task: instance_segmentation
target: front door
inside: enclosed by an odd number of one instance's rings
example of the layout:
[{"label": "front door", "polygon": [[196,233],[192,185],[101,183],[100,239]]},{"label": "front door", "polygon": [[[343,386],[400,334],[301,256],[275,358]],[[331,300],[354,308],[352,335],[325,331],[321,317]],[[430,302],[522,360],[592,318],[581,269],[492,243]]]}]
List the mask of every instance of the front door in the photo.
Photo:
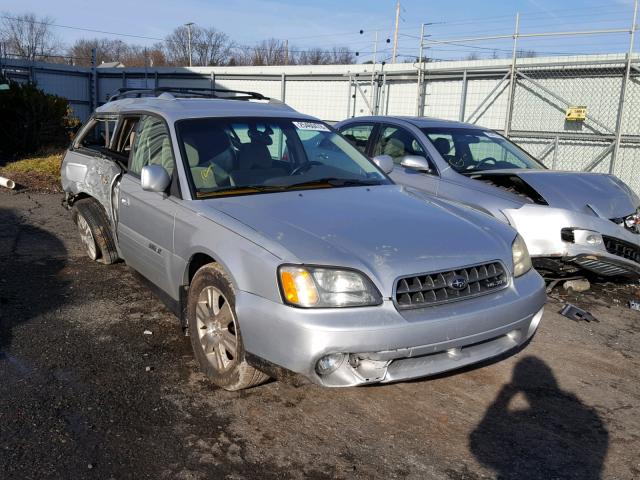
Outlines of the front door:
[{"label": "front door", "polygon": [[[389,175],[395,182],[422,190],[437,196],[440,179],[434,166],[424,148],[413,134],[401,126],[383,125],[373,147],[372,156],[385,155],[391,156],[394,162],[394,169]],[[431,165],[431,172],[421,172],[403,167],[401,163],[404,157],[409,155],[420,156],[428,160]]]},{"label": "front door", "polygon": [[133,137],[128,170],[124,175],[120,184],[118,211],[118,239],[122,256],[129,265],[158,286],[167,292],[171,292],[170,267],[173,250],[173,239],[174,219],[177,208],[176,200],[168,193],[144,191],[141,187],[140,174],[144,166],[154,164],[163,166],[171,176],[175,174],[175,161],[171,144],[170,134],[164,121],[154,116],[142,116],[139,120]]}]

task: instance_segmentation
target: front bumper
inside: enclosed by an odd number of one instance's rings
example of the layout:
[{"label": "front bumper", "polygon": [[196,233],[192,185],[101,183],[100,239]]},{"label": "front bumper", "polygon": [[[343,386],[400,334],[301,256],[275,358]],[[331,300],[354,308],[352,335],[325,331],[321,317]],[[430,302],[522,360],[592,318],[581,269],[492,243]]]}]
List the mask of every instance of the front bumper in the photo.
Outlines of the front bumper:
[{"label": "front bumper", "polygon": [[[392,382],[431,375],[473,364],[501,354],[526,342],[535,332],[542,316],[542,309],[545,302],[544,283],[539,275],[533,270],[513,281],[508,288],[496,293],[442,305],[412,310],[398,311],[390,299],[386,299],[381,306],[338,309],[301,309],[274,302],[246,292],[237,292],[236,309],[246,351],[271,363],[305,376],[315,383],[333,387]],[[327,375],[318,375],[314,369],[319,358],[331,353],[345,353],[345,359],[337,370]]]},{"label": "front bumper", "polygon": [[[512,226],[516,228],[525,241],[532,257],[558,259],[604,276],[624,276],[632,278],[640,278],[640,263],[622,254],[625,249],[611,249],[611,243],[627,245],[634,249],[640,250],[640,234],[635,234],[607,219],[588,214],[563,209],[533,205],[529,205],[516,209],[508,209],[503,211]],[[577,235],[573,241],[562,240],[562,229],[572,229],[577,232],[595,232],[612,240],[608,243],[591,244],[581,240],[586,235]]]}]

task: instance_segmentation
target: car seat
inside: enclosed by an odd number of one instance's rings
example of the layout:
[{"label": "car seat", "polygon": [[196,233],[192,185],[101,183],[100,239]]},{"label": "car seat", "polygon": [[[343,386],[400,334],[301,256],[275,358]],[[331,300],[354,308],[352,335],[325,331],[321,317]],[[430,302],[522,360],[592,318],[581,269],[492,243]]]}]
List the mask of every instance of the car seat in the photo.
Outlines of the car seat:
[{"label": "car seat", "polygon": [[238,164],[239,170],[247,170],[263,168],[270,168],[272,165],[272,158],[268,146],[274,142],[271,137],[273,130],[267,126],[264,131],[259,131],[253,125],[247,132],[250,139],[249,143],[240,144],[238,159]]},{"label": "car seat", "polygon": [[211,190],[220,186],[233,185],[229,172],[233,169],[234,156],[228,136],[222,129],[199,129],[197,127],[184,136],[185,151],[195,187],[199,190]]}]

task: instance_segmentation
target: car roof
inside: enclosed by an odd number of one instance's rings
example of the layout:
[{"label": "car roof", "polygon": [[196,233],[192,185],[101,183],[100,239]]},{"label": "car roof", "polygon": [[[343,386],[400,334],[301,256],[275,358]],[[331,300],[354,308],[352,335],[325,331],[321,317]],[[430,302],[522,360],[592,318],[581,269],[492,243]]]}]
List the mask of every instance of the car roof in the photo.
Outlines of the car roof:
[{"label": "car roof", "polygon": [[192,118],[219,117],[276,117],[297,118],[318,121],[313,117],[302,114],[282,102],[261,100],[242,100],[199,98],[181,98],[168,95],[157,97],[125,98],[108,102],[96,109],[96,114],[102,115],[147,112],[156,114],[163,117],[168,121],[174,121]]},{"label": "car roof", "polygon": [[349,122],[365,122],[369,121],[382,122],[390,120],[404,121],[419,128],[436,128],[440,127],[455,128],[463,128],[486,129],[477,125],[458,121],[439,119],[431,117],[407,116],[360,116],[349,119]]}]

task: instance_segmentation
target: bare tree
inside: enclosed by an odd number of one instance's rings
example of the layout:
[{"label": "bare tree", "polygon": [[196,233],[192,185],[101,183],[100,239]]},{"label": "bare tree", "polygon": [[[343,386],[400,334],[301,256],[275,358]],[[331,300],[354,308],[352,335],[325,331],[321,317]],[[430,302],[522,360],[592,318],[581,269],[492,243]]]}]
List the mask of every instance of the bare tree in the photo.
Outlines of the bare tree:
[{"label": "bare tree", "polygon": [[[192,62],[194,66],[208,66],[223,65],[227,63],[231,55],[231,42],[226,34],[212,27],[208,28],[204,28],[194,25],[191,29],[191,40]],[[165,49],[167,61],[176,65],[189,65],[189,32],[187,26],[179,26],[171,34],[166,37],[165,44]]]},{"label": "bare tree", "polygon": [[59,41],[52,31],[53,18],[47,17],[38,17],[34,14],[30,13],[14,16],[4,13],[1,25],[0,38],[5,46],[7,53],[31,60],[51,60],[56,56],[56,52],[61,46]]},{"label": "bare tree", "polygon": [[329,55],[329,63],[334,64],[353,64],[355,60],[355,56],[352,50],[347,47],[344,46],[340,47],[333,47]]},{"label": "bare tree", "polygon": [[334,47],[330,50],[325,50],[318,47],[311,48],[299,51],[296,56],[296,64],[316,65],[339,64],[351,64],[355,62],[355,54],[347,47]]},{"label": "bare tree", "polygon": [[311,48],[306,50],[302,50],[297,53],[296,59],[296,63],[303,65],[321,65],[329,63],[330,59],[329,53],[320,48]]},{"label": "bare tree", "polygon": [[282,65],[286,63],[294,63],[288,61],[289,57],[289,52],[285,42],[271,37],[270,39],[264,40],[255,46],[250,48],[249,53],[251,65]]},{"label": "bare tree", "polygon": [[538,56],[537,52],[533,50],[517,50],[516,55],[519,58],[533,58]]},{"label": "bare tree", "polygon": [[121,40],[115,40],[104,38],[97,38],[93,39],[81,39],[76,41],[68,50],[68,55],[73,57],[74,63],[85,66],[91,65],[92,50],[96,49],[96,58],[97,64],[108,62],[119,61],[125,64],[124,58],[129,55],[130,46]]},{"label": "bare tree", "polygon": [[91,66],[91,60],[92,50],[96,49],[96,60],[98,65],[105,62],[120,62],[126,66],[137,67],[167,66],[167,61],[162,43],[158,43],[150,47],[128,44],[120,40],[114,40],[106,38],[86,39],[77,40],[68,50],[68,55],[73,58],[75,64],[85,66]]}]

